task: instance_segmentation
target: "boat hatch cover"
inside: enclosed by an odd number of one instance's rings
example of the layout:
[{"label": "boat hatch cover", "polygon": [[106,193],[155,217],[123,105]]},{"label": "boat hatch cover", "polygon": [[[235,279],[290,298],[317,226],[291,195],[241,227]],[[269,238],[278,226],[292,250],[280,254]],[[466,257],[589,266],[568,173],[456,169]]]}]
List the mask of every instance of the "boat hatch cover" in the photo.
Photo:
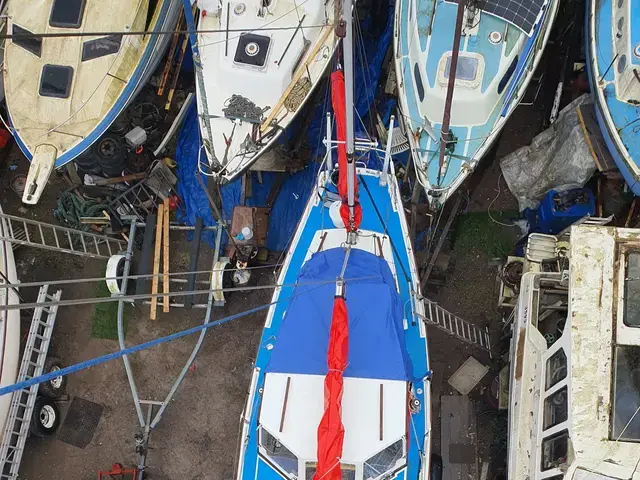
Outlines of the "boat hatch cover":
[{"label": "boat hatch cover", "polygon": [[271,40],[270,37],[248,33],[240,35],[234,59],[236,63],[259,67],[264,67],[265,65],[268,52]]},{"label": "boat hatch cover", "polygon": [[86,0],[54,0],[49,21],[49,25],[53,27],[66,28],[78,28],[81,26]]},{"label": "boat hatch cover", "polygon": [[34,36],[28,36],[33,34],[33,33],[13,23],[12,28],[12,35],[20,35],[13,38],[13,43],[21,47],[39,57],[41,57],[42,47],[42,39]]},{"label": "boat hatch cover", "polygon": [[72,78],[73,76],[73,68],[69,66],[52,65],[48,64],[43,66],[39,93],[40,95],[49,97],[68,98],[70,94]]}]

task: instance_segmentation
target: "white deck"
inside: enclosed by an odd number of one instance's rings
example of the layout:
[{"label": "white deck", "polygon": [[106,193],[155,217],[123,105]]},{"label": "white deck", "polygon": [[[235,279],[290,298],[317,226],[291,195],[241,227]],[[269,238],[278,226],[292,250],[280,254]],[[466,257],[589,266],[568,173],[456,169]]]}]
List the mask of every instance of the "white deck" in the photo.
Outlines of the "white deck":
[{"label": "white deck", "polygon": [[[208,10],[205,16],[200,13],[197,25],[200,30],[234,29],[231,33],[204,33],[198,35],[198,48],[201,60],[204,93],[197,81],[201,132],[209,160],[214,169],[225,168],[218,173],[228,181],[256,160],[258,155],[271,145],[299,111],[310,95],[311,91],[325,71],[333,55],[335,38],[331,24],[333,20],[333,1],[313,0],[273,0],[260,16],[262,0],[222,1],[218,10],[216,2],[210,2],[214,8]],[[250,65],[238,59],[237,55],[245,53],[245,48],[239,43],[243,34],[260,35],[270,40],[263,65]],[[264,111],[260,120],[252,121],[228,118],[223,110],[233,94],[242,96]],[[271,130],[272,123],[281,128]],[[298,83],[301,88],[290,89]],[[259,51],[252,59],[265,52]],[[295,30],[300,24],[303,28]]]},{"label": "white deck", "polygon": [[[345,431],[342,459],[342,463],[353,464],[362,463],[379,451],[403,437],[406,433],[407,413],[407,383],[402,381],[378,380],[346,377],[344,381],[344,390],[342,402],[342,419]],[[324,411],[324,376],[274,373],[268,373],[266,377],[259,423],[273,435],[302,461],[315,462],[317,457],[317,444],[318,426]],[[382,385],[384,408],[382,429],[383,437],[380,441],[380,385]],[[291,378],[282,432],[280,426],[283,416],[285,394],[287,378]]]},{"label": "white deck", "polygon": [[[545,479],[566,472],[566,479],[604,478],[587,472],[599,473],[613,479],[639,479],[640,443],[612,436],[612,418],[615,380],[613,356],[616,346],[627,345],[640,346],[640,328],[626,326],[623,321],[626,254],[631,251],[640,252],[640,230],[580,225],[571,230],[569,306],[565,328],[560,338],[549,348],[541,333],[531,322],[537,321],[537,302],[532,301],[537,280],[544,278],[559,278],[559,274],[524,274],[512,349],[509,425],[509,478]],[[541,470],[544,439],[568,430],[569,448],[565,461],[546,471]],[[544,401],[564,386],[568,390],[568,419],[555,426],[543,430],[545,415]],[[561,348],[566,352],[568,377],[549,388],[545,385],[549,367],[547,360]],[[632,414],[636,407],[632,405],[630,414],[620,419],[623,423],[639,419]]]}]

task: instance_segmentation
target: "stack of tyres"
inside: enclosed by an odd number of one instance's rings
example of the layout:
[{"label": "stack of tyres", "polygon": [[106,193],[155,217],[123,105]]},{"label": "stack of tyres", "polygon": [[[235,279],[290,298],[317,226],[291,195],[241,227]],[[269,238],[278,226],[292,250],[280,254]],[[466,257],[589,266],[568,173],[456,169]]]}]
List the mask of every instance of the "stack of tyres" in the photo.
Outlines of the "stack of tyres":
[{"label": "stack of tyres", "polygon": [[80,173],[92,174],[109,178],[112,177],[120,176],[125,168],[127,153],[122,140],[119,136],[113,133],[106,133],[88,149],[80,155],[74,159]]}]

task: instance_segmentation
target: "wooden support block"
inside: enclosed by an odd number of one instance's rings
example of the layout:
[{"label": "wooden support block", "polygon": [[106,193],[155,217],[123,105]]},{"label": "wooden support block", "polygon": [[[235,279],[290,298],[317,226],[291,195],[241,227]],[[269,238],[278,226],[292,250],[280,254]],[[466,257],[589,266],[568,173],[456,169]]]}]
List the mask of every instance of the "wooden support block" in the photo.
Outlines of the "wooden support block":
[{"label": "wooden support block", "polygon": [[[170,210],[168,198],[164,200],[163,208],[164,212],[163,229],[163,293],[168,294],[169,292],[169,216]],[[163,297],[163,312],[165,313],[169,312],[170,297],[167,295]]]},{"label": "wooden support block", "polygon": [[161,252],[161,246],[164,218],[164,205],[160,204],[158,207],[156,228],[155,235],[155,243],[153,265],[152,294],[153,296],[151,300],[150,315],[150,320],[155,320],[157,312],[157,303],[158,299],[155,295],[158,293]]}]

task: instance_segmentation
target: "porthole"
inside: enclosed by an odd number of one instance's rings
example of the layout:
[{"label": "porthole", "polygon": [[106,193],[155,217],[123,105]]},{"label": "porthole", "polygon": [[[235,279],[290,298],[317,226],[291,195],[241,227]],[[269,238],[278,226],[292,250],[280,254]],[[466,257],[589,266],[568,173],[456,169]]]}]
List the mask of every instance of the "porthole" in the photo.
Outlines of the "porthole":
[{"label": "porthole", "polygon": [[420,102],[424,101],[424,96],[425,92],[424,87],[421,76],[420,68],[418,63],[414,63],[414,76],[417,90]]},{"label": "porthole", "polygon": [[625,18],[626,17],[622,16],[618,19],[617,26],[618,30],[621,32],[624,26],[624,22]]},{"label": "porthole", "polygon": [[627,58],[626,54],[622,54],[624,55],[621,55],[618,61],[617,68],[619,74],[623,73],[626,67],[627,63]]},{"label": "porthole", "polygon": [[623,7],[624,4],[624,0],[618,0],[617,5],[619,9]]}]

